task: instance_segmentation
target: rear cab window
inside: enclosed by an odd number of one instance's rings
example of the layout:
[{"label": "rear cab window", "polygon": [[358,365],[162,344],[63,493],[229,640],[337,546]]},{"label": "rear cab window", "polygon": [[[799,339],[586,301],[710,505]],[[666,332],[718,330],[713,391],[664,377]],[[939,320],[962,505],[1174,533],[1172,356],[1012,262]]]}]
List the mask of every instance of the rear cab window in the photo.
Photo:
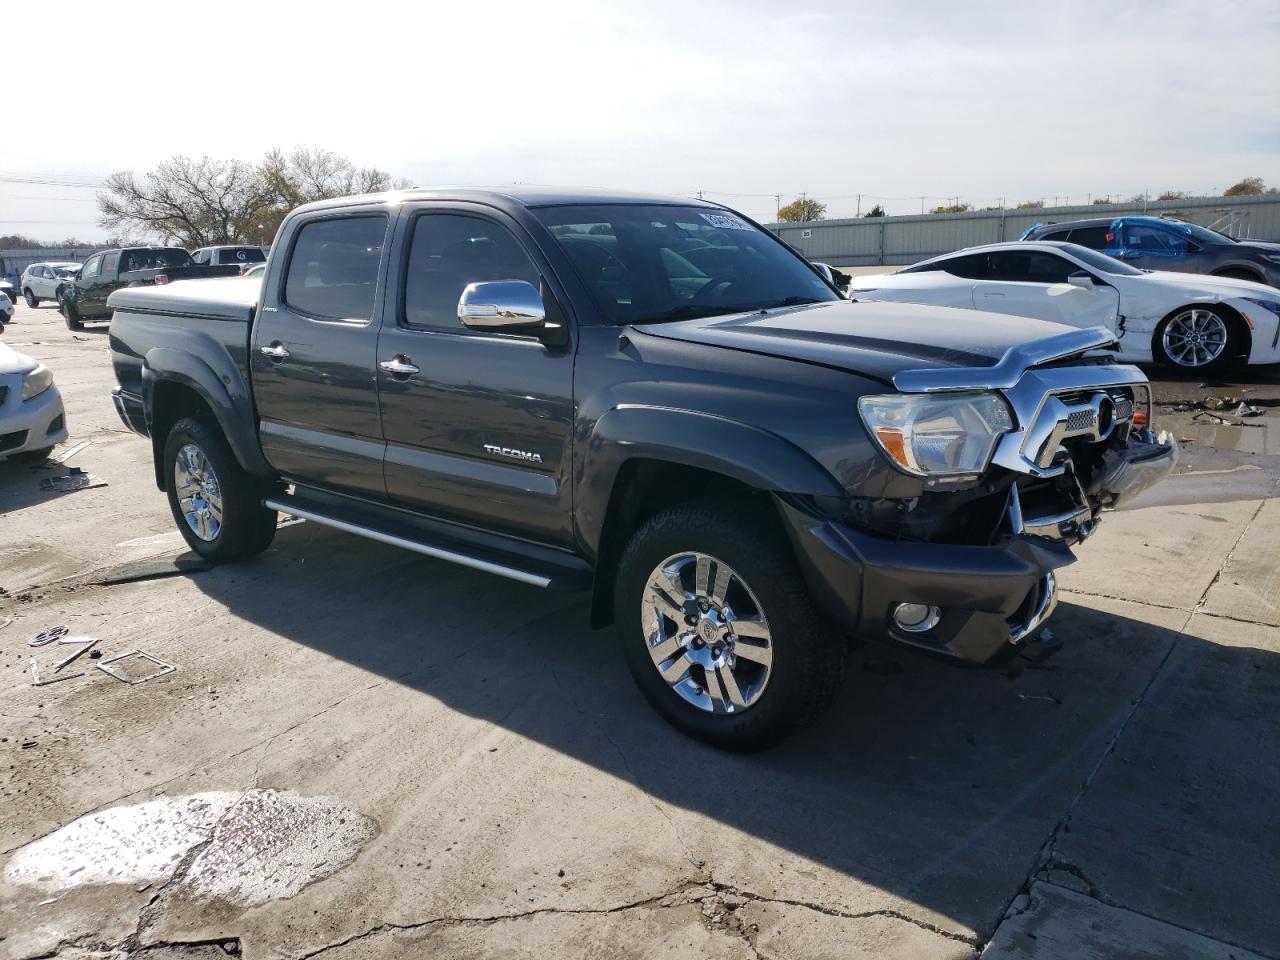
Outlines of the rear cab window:
[{"label": "rear cab window", "polygon": [[331,321],[368,322],[372,315],[387,225],[387,215],[370,213],[313,220],[302,225],[295,236],[285,278],[283,300],[293,310],[312,319]]}]

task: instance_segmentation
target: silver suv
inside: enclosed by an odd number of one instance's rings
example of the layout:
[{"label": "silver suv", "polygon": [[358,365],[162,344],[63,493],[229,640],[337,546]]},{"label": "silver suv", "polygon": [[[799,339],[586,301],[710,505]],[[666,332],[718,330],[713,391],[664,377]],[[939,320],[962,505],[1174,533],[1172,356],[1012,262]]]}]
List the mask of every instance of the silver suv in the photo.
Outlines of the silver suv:
[{"label": "silver suv", "polygon": [[67,281],[74,278],[82,264],[75,262],[42,262],[32,264],[25,269],[21,277],[20,288],[27,305],[35,309],[42,300],[57,300],[57,289]]}]

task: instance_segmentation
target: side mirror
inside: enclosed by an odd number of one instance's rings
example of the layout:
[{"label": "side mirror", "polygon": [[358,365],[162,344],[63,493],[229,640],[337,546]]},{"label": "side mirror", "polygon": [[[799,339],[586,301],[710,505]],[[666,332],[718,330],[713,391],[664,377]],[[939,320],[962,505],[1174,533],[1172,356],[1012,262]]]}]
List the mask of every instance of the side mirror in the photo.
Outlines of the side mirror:
[{"label": "side mirror", "polygon": [[830,265],[820,262],[810,261],[812,267],[827,280],[828,283],[835,284],[835,279],[833,269]]},{"label": "side mirror", "polygon": [[457,316],[467,328],[490,332],[521,334],[540,333],[546,326],[546,310],[538,289],[529,282],[520,280],[506,280],[469,283],[458,301]]},{"label": "side mirror", "polygon": [[1073,286],[1083,289],[1092,290],[1095,286],[1093,278],[1089,273],[1083,271],[1079,271],[1069,275],[1067,279],[1067,283]]}]

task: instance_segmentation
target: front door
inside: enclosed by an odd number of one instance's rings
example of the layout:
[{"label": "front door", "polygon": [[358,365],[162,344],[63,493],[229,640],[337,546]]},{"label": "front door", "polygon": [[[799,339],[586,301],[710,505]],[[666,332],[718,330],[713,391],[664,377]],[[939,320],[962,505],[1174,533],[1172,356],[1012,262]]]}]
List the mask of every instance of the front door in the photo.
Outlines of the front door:
[{"label": "front door", "polygon": [[280,263],[270,267],[250,348],[250,362],[262,447],[268,462],[287,479],[310,486],[379,499],[386,493],[382,476],[383,449],[374,372],[378,330],[375,320],[382,296],[383,257],[389,218],[383,208],[346,208],[339,214],[321,213],[296,225],[285,240]]},{"label": "front door", "polygon": [[469,282],[522,279],[550,293],[549,269],[520,227],[479,206],[421,204],[406,211],[398,230],[396,302],[386,308],[378,346],[378,385],[386,447],[385,471],[387,494],[397,503],[450,521],[472,522],[542,543],[563,546],[570,544],[570,485],[573,366],[572,349],[547,346],[534,337],[493,334],[464,328],[456,315],[459,298]]},{"label": "front door", "polygon": [[1188,238],[1187,232],[1172,225],[1144,223],[1124,223],[1120,229],[1120,258],[1135,267],[1157,271],[1199,272],[1201,262],[1200,247]]},{"label": "front door", "polygon": [[1115,288],[1091,273],[1096,283],[1092,288],[1083,288],[1067,283],[1072,273],[1086,272],[1083,267],[1053,253],[1039,250],[996,250],[989,254],[989,275],[975,283],[972,302],[977,309],[1063,323],[1082,328],[1101,326],[1114,332],[1117,328],[1119,296]]},{"label": "front door", "polygon": [[102,263],[103,255],[99,254],[90,258],[84,264],[77,278],[73,281],[75,290],[74,301],[75,307],[82,316],[91,316],[93,312],[91,308],[93,289],[99,279]]}]

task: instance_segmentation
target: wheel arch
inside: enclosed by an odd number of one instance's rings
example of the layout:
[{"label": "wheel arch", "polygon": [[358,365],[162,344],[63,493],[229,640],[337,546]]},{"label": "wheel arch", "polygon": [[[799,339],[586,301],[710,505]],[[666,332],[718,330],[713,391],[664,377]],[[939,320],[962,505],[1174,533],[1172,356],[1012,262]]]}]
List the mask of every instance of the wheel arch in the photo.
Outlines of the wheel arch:
[{"label": "wheel arch", "polygon": [[185,351],[157,347],[147,352],[142,370],[141,383],[148,432],[152,440],[156,485],[162,490],[167,489],[163,466],[163,450],[168,433],[174,423],[186,416],[203,417],[221,432],[237,461],[248,473],[263,477],[272,475],[258,444],[252,410],[245,401],[233,395],[224,379],[202,358]]},{"label": "wheel arch", "polygon": [[779,436],[737,421],[692,411],[637,406],[615,408],[598,421],[588,443],[574,516],[581,548],[595,560],[591,623],[598,628],[612,622],[613,580],[617,562],[630,535],[650,517],[677,504],[713,497],[755,500],[770,517],[778,516],[774,493],[838,496],[843,492],[834,477],[804,451]]}]

